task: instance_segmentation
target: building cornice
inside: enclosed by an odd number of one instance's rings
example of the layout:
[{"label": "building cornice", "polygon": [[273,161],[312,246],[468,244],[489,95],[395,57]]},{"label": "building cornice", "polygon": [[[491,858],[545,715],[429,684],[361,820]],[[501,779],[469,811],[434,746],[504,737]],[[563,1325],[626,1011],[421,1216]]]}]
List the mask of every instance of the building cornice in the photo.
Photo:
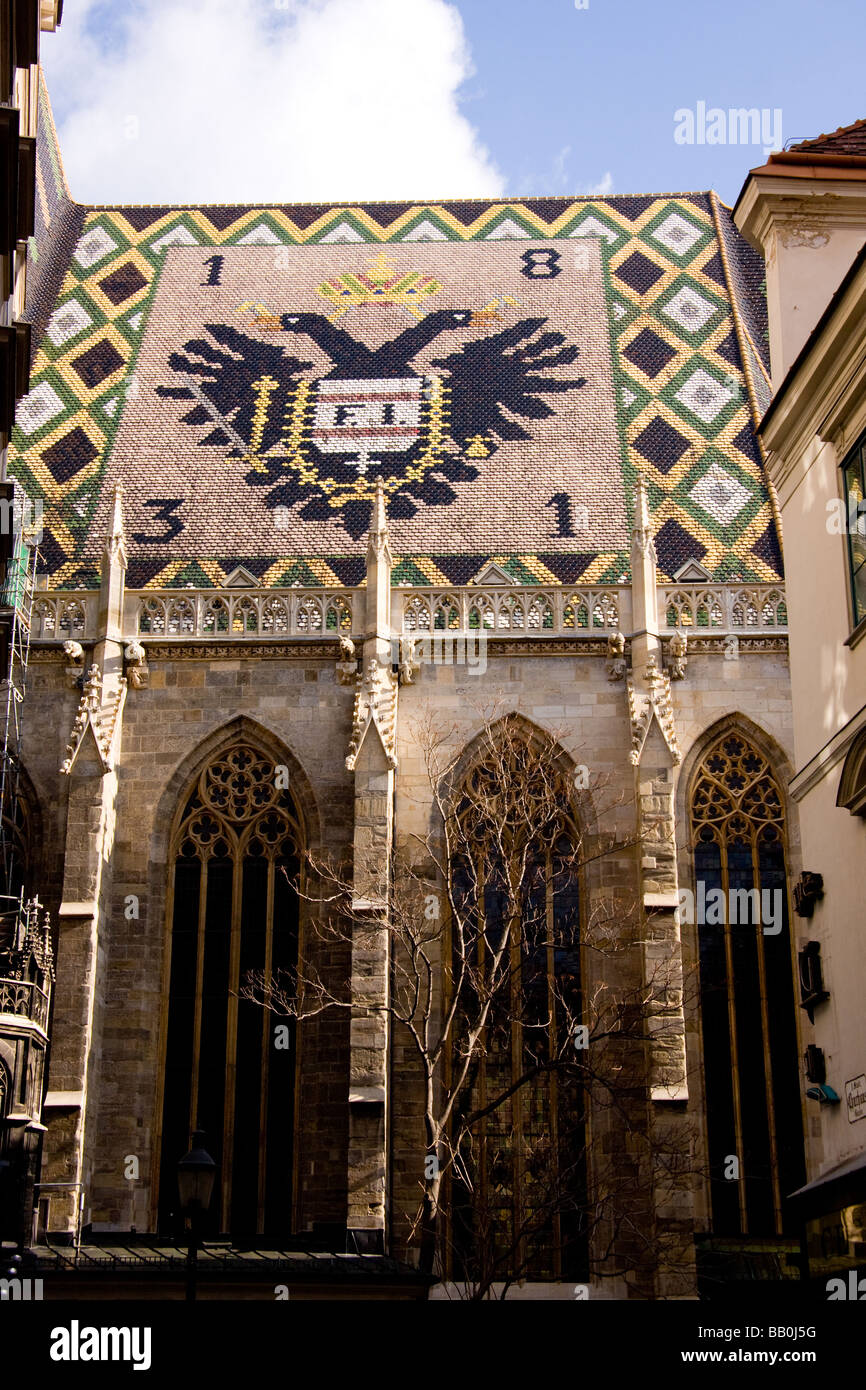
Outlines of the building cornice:
[{"label": "building cornice", "polygon": [[822,225],[848,223],[861,227],[866,221],[866,159],[854,167],[817,168],[814,164],[776,170],[766,166],[751,172],[733,211],[733,219],[740,232],[759,254],[766,257],[768,243],[776,227],[791,224],[800,225],[810,214],[819,217]]},{"label": "building cornice", "polygon": [[822,319],[788,374],[759,428],[760,433],[769,454],[768,467],[777,487],[794,468],[813,436],[845,446],[845,427],[859,404],[866,373],[866,257],[860,257],[857,269],[832,306],[832,312]]},{"label": "building cornice", "polygon": [[842,761],[855,738],[866,726],[866,705],[839,730],[832,737],[792,778],[789,784],[790,793],[797,802],[802,801],[809,792],[815,788],[838,763]]}]

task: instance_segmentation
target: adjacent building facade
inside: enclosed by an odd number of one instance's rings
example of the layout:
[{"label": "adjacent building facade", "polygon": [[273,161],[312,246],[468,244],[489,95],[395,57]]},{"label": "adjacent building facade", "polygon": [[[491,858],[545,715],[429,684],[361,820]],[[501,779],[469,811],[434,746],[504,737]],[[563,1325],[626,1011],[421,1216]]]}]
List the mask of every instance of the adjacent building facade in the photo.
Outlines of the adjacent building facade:
[{"label": "adjacent building facade", "polygon": [[2,819],[0,826],[0,1240],[15,1247],[31,1237],[42,1138],[41,1107],[44,1089],[52,967],[50,925],[36,895],[38,887],[29,872],[27,847],[35,825],[26,819],[28,802],[19,798],[22,775],[20,749],[39,518],[23,489],[7,472],[8,447],[18,401],[28,391],[32,341],[29,310],[39,283],[37,237],[43,237],[51,214],[46,207],[45,180],[37,158],[40,32],[57,28],[63,0],[5,0],[0,7],[0,162],[2,166],[0,229],[0,692],[0,803]]},{"label": "adjacent building facade", "polygon": [[767,165],[751,171],[734,213],[738,226],[766,259],[774,399],[761,425],[770,476],[778,494],[784,524],[796,760],[790,791],[798,806],[805,876],[799,946],[807,1012],[814,1021],[811,1086],[821,1131],[820,1162],[809,1169],[809,1183],[800,1200],[808,1224],[811,1273],[817,1278],[846,1278],[851,1270],[862,1270],[866,1237],[866,1032],[862,999],[866,960],[862,928],[866,853],[863,816],[866,811],[866,511],[864,504],[866,421],[866,338],[863,328],[866,281],[866,124],[860,122],[771,157]]}]

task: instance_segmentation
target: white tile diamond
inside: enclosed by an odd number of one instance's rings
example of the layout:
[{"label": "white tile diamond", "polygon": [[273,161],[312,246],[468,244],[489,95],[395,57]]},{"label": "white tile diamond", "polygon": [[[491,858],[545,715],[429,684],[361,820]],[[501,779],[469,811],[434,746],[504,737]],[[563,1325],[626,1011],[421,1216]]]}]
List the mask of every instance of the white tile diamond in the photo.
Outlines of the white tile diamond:
[{"label": "white tile diamond", "polygon": [[92,324],[93,320],[77,299],[73,299],[55,310],[46,328],[46,335],[55,347],[59,347]]},{"label": "white tile diamond", "polygon": [[485,238],[489,240],[508,239],[527,239],[530,235],[528,231],[511,218],[507,217],[488,233]]},{"label": "white tile diamond", "polygon": [[150,251],[155,252],[161,252],[167,247],[173,245],[199,245],[197,239],[184,224],[178,224],[160,237],[150,243]]},{"label": "white tile diamond", "polygon": [[130,316],[128,320],[129,326],[135,331],[137,331],[140,325],[143,316],[142,311],[137,311],[135,314]]},{"label": "white tile diamond", "polygon": [[340,222],[321,238],[322,243],[362,243],[365,239],[356,229],[346,222]]},{"label": "white tile diamond", "polygon": [[739,481],[726,472],[718,464],[713,464],[704,476],[689,492],[690,498],[720,524],[726,525],[733,521],[748,500],[749,492]]},{"label": "white tile diamond", "polygon": [[691,223],[676,213],[672,213],[651,233],[652,237],[670,251],[677,255],[682,256],[688,253],[701,236],[701,232]]},{"label": "white tile diamond", "polygon": [[74,255],[75,259],[83,269],[89,269],[111,252],[118,249],[118,243],[100,226],[96,226],[82,237],[78,243]]},{"label": "white tile diamond", "polygon": [[625,387],[621,387],[621,398],[623,406],[627,409],[632,405],[637,398],[635,393]]},{"label": "white tile diamond", "polygon": [[267,224],[262,222],[238,239],[238,244],[255,245],[253,244],[282,245],[281,240]]},{"label": "white tile diamond", "polygon": [[406,241],[447,241],[448,237],[441,229],[428,219],[424,219],[400,239]]},{"label": "white tile diamond", "polygon": [[61,413],[66,407],[49,382],[41,382],[18,403],[16,421],[18,426],[26,435],[30,435]]},{"label": "white tile diamond", "polygon": [[113,397],[103,401],[101,407],[103,411],[109,418],[113,418],[114,414],[116,413],[119,401],[119,397]]},{"label": "white tile diamond", "polygon": [[583,219],[568,236],[573,237],[603,237],[609,245],[613,245],[619,240],[619,236],[597,218],[590,216]]},{"label": "white tile diamond", "polygon": [[684,285],[662,309],[663,314],[689,332],[695,332],[701,330],[717,311],[715,305],[706,299],[690,286]]},{"label": "white tile diamond", "polygon": [[618,320],[625,316],[627,312],[626,308],[618,301],[613,301],[611,307],[611,311],[614,317]]},{"label": "white tile diamond", "polygon": [[732,392],[703,369],[697,368],[674,396],[679,401],[696,416],[706,424],[711,424],[732,398]]}]

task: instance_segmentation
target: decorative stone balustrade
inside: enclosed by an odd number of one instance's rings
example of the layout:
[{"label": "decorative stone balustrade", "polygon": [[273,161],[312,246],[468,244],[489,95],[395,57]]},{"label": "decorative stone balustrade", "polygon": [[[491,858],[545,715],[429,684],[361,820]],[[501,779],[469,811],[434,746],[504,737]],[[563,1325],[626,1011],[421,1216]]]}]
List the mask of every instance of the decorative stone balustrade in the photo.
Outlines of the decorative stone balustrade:
[{"label": "decorative stone balustrade", "polygon": [[787,631],[787,611],[783,586],[760,584],[749,585],[698,584],[661,586],[658,599],[661,632],[678,627],[721,631]]},{"label": "decorative stone balustrade", "polygon": [[[125,623],[129,636],[163,640],[201,639],[326,637],[357,632],[363,611],[363,589],[299,589],[126,591]],[[631,629],[631,591],[629,587],[504,586],[394,589],[392,593],[392,622],[395,632],[410,634],[480,631],[527,636],[596,636]],[[659,630],[664,634],[679,627],[697,632],[786,632],[788,620],[783,586],[778,584],[666,584],[658,587]],[[96,638],[98,592],[37,592],[33,608],[32,637],[37,641],[85,640]]]},{"label": "decorative stone balustrade", "polygon": [[352,631],[353,597],[348,591],[322,590],[268,590],[241,593],[232,590],[148,592],[136,596],[137,634],[142,637],[177,638],[194,637],[199,638],[316,636],[347,634]]},{"label": "decorative stone balustrade", "polygon": [[534,587],[427,589],[398,590],[397,602],[402,604],[402,625],[398,621],[392,605],[392,621],[406,633],[420,633],[453,630],[486,630],[492,633],[509,632],[540,636],[615,631],[623,621],[623,598],[631,592],[617,588],[573,590],[569,588],[547,590]]},{"label": "decorative stone balustrade", "polygon": [[96,612],[98,597],[97,592],[72,594],[52,590],[50,593],[38,592],[35,597],[31,620],[31,636],[37,640],[54,640],[60,642],[85,638],[95,635]]}]

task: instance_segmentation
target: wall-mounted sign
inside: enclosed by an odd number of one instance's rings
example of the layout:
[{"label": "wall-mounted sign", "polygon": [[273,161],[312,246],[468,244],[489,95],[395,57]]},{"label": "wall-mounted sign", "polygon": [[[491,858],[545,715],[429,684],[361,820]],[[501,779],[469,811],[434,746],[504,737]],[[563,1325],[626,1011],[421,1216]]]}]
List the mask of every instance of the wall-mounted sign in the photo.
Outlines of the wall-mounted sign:
[{"label": "wall-mounted sign", "polygon": [[848,1118],[851,1123],[861,1119],[866,1119],[866,1074],[862,1074],[857,1077],[845,1082],[845,1092],[848,1111]]}]

